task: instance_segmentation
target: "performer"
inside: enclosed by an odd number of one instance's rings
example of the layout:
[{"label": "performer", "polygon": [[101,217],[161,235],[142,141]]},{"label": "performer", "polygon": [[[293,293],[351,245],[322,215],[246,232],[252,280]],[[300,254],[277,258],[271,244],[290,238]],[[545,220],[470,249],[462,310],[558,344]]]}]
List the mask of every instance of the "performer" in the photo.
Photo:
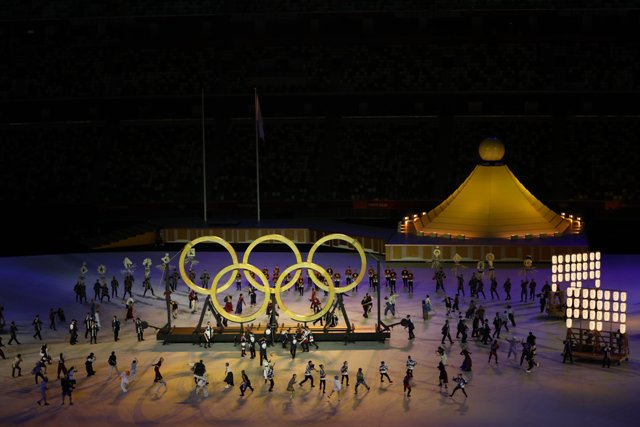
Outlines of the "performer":
[{"label": "performer", "polygon": [[290,349],[291,358],[294,359],[295,359],[297,347],[298,340],[297,339],[296,334],[292,334],[291,338]]},{"label": "performer", "polygon": [[324,365],[323,364],[319,364],[319,380],[320,384],[319,387],[323,394],[325,394],[326,388],[326,373],[324,369]]},{"label": "performer", "polygon": [[465,296],[464,285],[463,273],[458,273],[456,277],[457,279],[457,293],[462,295]]},{"label": "performer", "polygon": [[253,307],[257,305],[256,298],[256,292],[254,287],[250,284],[249,283],[249,288],[248,293],[250,297],[250,305]]},{"label": "performer", "polygon": [[463,355],[464,357],[463,363],[460,368],[461,370],[466,372],[470,372],[472,367],[472,361],[470,355],[471,354],[466,348],[461,351],[460,355]]},{"label": "performer", "polygon": [[390,290],[392,294],[395,294],[396,290],[396,284],[397,274],[393,268],[392,267],[390,275],[389,284]]},{"label": "performer", "polygon": [[119,283],[115,275],[112,277],[111,284],[111,297],[118,297],[118,293]]},{"label": "performer", "polygon": [[405,376],[403,379],[404,393],[405,393],[407,397],[411,397],[412,385],[412,378],[408,369]]},{"label": "performer", "polygon": [[153,297],[154,296],[155,298],[155,294],[153,289],[151,285],[151,282],[149,277],[145,277],[145,278],[143,281],[143,287],[144,289],[143,296],[146,296],[147,291],[150,291]]},{"label": "performer", "polygon": [[141,319],[138,317],[136,317],[135,322],[134,321],[137,336],[138,342],[143,341],[144,341],[144,328],[143,328]]},{"label": "performer", "polygon": [[128,273],[127,273],[124,279],[124,293],[122,298],[123,302],[126,298],[126,296],[128,293],[131,299],[132,297],[132,285],[133,287],[134,278],[132,274]]},{"label": "performer", "polygon": [[130,371],[125,371],[120,374],[121,380],[121,384],[120,382],[121,389],[124,393],[128,392],[128,391],[130,384]]},{"label": "performer", "polygon": [[191,313],[195,313],[197,310],[197,304],[198,298],[197,293],[193,290],[191,290],[188,297],[191,311]]},{"label": "performer", "polygon": [[[42,326],[43,322],[40,320],[39,315],[36,315],[33,321],[32,320],[32,324],[34,328],[34,333],[33,338],[35,339],[36,337],[42,340],[41,334]],[[8,342],[11,343],[11,342],[12,341]]]},{"label": "performer", "polygon": [[414,290],[414,276],[413,272],[409,271],[407,275],[407,289],[408,293],[412,294]]},{"label": "performer", "polygon": [[[355,282],[358,278],[359,274],[357,271],[353,271],[351,277],[351,283]],[[359,285],[357,285],[353,288],[353,292],[358,292],[358,289]]]},{"label": "performer", "polygon": [[429,318],[429,314],[431,310],[431,302],[428,294],[425,299],[422,302],[423,320],[428,320]]},{"label": "performer", "polygon": [[254,334],[251,331],[249,334],[249,345],[250,355],[250,359],[254,359],[256,356],[256,342]]},{"label": "performer", "polygon": [[368,318],[368,314],[371,312],[373,304],[372,298],[370,294],[366,293],[361,302],[361,304],[363,308],[363,317]]},{"label": "performer", "polygon": [[468,396],[465,390],[465,387],[467,383],[467,380],[463,377],[462,373],[460,373],[452,380],[457,383],[456,387],[455,387],[450,395],[450,397],[454,397],[453,396],[457,390],[461,390],[465,397],[469,397]]},{"label": "performer", "polygon": [[232,371],[228,362],[225,362],[225,375],[224,382],[226,383],[225,388],[226,389],[227,389],[234,386],[234,382],[233,375]]},{"label": "performer", "polygon": [[573,365],[572,346],[571,340],[568,339],[563,341],[563,345],[564,345],[562,354],[563,358],[562,363],[565,363],[568,358],[570,362]]},{"label": "performer", "polygon": [[137,362],[138,364],[137,358],[134,357],[130,365],[130,374],[129,378],[133,380],[134,381],[136,380],[137,366]]},{"label": "performer", "polygon": [[511,291],[512,285],[510,281],[510,278],[507,278],[503,285],[503,289],[504,289],[506,295],[505,300],[511,300]]},{"label": "performer", "polygon": [[177,319],[178,317],[178,303],[174,300],[170,300],[170,302],[172,317],[173,319]]},{"label": "performer", "polygon": [[61,381],[62,395],[62,405],[64,405],[65,401],[65,397],[67,397],[68,395],[69,401],[69,405],[73,405],[72,396],[72,392],[74,388],[74,385],[69,377],[65,375],[62,379]]},{"label": "performer", "polygon": [[100,300],[102,304],[104,298],[106,297],[108,302],[110,302],[109,289],[105,281],[101,282],[101,295]]},{"label": "performer", "polygon": [[340,393],[342,389],[342,387],[341,383],[338,378],[338,374],[334,376],[333,384],[333,388],[327,398],[330,399],[335,392],[338,396],[338,401],[340,401]]},{"label": "performer", "polygon": [[41,399],[38,400],[37,403],[39,406],[43,404],[46,406],[51,405],[47,402],[47,398],[46,394],[48,379],[44,376],[39,386],[39,388],[41,395]]},{"label": "performer", "polygon": [[113,378],[112,377],[112,373],[115,369],[116,375],[116,376],[120,376],[120,372],[117,366],[117,357],[114,350],[113,352],[112,350],[111,354],[108,359],[109,373],[109,379]]},{"label": "performer", "polygon": [[91,376],[95,375],[95,372],[93,368],[93,363],[94,363],[96,359],[94,355],[94,353],[90,353],[86,360],[85,365],[87,376]]},{"label": "performer", "polygon": [[64,354],[60,352],[60,356],[58,356],[58,375],[56,379],[60,380],[60,375],[61,373],[63,377],[68,374],[67,373],[67,368],[64,363]]},{"label": "performer", "polygon": [[128,320],[132,320],[134,319],[133,315],[133,311],[134,301],[132,297],[130,297],[127,301],[125,306],[126,308],[125,322]]},{"label": "performer", "polygon": [[365,386],[367,390],[370,390],[370,388],[366,382],[364,376],[362,368],[358,368],[357,376],[356,377],[355,394],[358,394],[358,386],[363,385]]},{"label": "performer", "polygon": [[70,345],[74,345],[77,343],[78,335],[78,328],[76,319],[72,319],[72,320],[69,327],[70,338],[70,342],[69,340]]},{"label": "performer", "polygon": [[55,332],[56,330],[56,323],[55,325],[56,311],[52,308],[50,308],[49,317],[50,325],[50,329],[53,329]]},{"label": "performer", "polygon": [[450,333],[450,329],[449,320],[447,319],[446,318],[445,323],[442,327],[441,331],[442,337],[441,344],[444,344],[445,339],[449,340],[452,345],[453,343]]},{"label": "performer", "polygon": [[161,374],[160,369],[165,358],[161,357],[160,357],[158,362],[156,364],[152,365],[154,368],[155,377],[154,379],[154,383],[158,384],[157,389],[156,387],[155,393],[159,392],[161,386],[164,386],[165,390],[167,390],[167,385],[163,378]]},{"label": "performer", "polygon": [[95,301],[100,298],[101,290],[102,286],[101,285],[99,279],[97,279],[93,286],[94,292],[94,296],[93,301]]},{"label": "performer", "polygon": [[242,370],[241,374],[242,382],[240,386],[240,390],[241,392],[240,396],[244,396],[244,394],[246,391],[246,389],[250,389],[253,394],[254,390],[252,386],[251,382],[244,370]]},{"label": "performer", "polygon": [[443,386],[443,384],[446,391],[448,388],[448,375],[446,370],[445,365],[441,360],[438,365],[439,373],[439,386],[441,391]]},{"label": "performer", "polygon": [[21,354],[17,354],[14,358],[13,362],[12,363],[12,377],[15,378],[16,371],[18,372],[18,376],[21,376],[21,366],[20,366],[23,361]]},{"label": "performer", "polygon": [[498,363],[498,357],[497,352],[499,348],[499,341],[498,339],[494,339],[491,344],[489,358],[488,362],[490,363],[493,356],[495,358],[496,366]]},{"label": "performer", "polygon": [[294,386],[296,382],[296,373],[292,374],[292,377],[288,383],[286,391],[290,392],[290,399],[291,401],[294,397],[295,393],[295,388]]},{"label": "performer", "polygon": [[119,339],[118,337],[120,329],[120,322],[117,317],[116,315],[113,316],[112,325],[112,329],[114,336],[114,341],[116,341],[116,343]]},{"label": "performer", "polygon": [[349,380],[348,369],[349,369],[347,361],[344,361],[342,366],[340,370],[341,374],[341,384],[344,383],[345,379],[347,384],[346,385],[348,388],[349,384]]},{"label": "performer", "polygon": [[236,306],[235,314],[239,314],[238,315],[242,314],[243,308],[244,304],[245,306],[245,301],[242,293],[240,293]]},{"label": "performer", "polygon": [[380,366],[379,369],[381,383],[385,382],[384,381],[384,377],[386,377],[389,383],[393,383],[390,378],[388,374],[388,366],[384,363],[386,362],[382,361]]},{"label": "performer", "polygon": [[305,329],[307,332],[307,333],[309,344],[315,346],[316,350],[320,349],[319,348],[318,344],[316,343],[312,332],[309,328],[310,327],[306,327]]},{"label": "performer", "polygon": [[415,327],[413,323],[410,318],[410,315],[407,315],[406,318],[406,322],[407,322],[405,327],[408,331],[408,340],[416,339],[415,338],[415,336],[414,331]]},{"label": "performer", "polygon": [[206,269],[205,269],[201,275],[200,276],[201,286],[206,289],[208,289],[208,285],[210,278],[210,276]]},{"label": "performer", "polygon": [[92,317],[89,322],[89,332],[90,344],[97,344],[97,336],[99,329],[98,324],[94,317]]},{"label": "performer", "polygon": [[240,340],[241,353],[241,357],[245,357],[246,355],[246,348],[247,340],[246,333],[244,334],[242,334]]},{"label": "performer", "polygon": [[369,284],[369,288],[372,288],[373,286],[373,280],[375,273],[375,271],[372,266],[368,270]]},{"label": "performer", "polygon": [[412,378],[413,376],[413,371],[415,367],[417,364],[417,362],[411,358],[411,357],[409,354],[406,364],[407,372]]},{"label": "performer", "polygon": [[269,364],[266,376],[266,380],[268,380],[270,384],[268,391],[271,392],[273,391],[274,383],[274,366],[273,364]]},{"label": "performer", "polygon": [[316,371],[315,366],[312,362],[313,361],[308,361],[308,363],[305,369],[304,378],[304,380],[299,383],[299,386],[303,387],[302,386],[303,384],[309,380],[310,380],[312,389],[314,387],[315,387],[314,383],[314,379],[312,375],[312,371]]}]

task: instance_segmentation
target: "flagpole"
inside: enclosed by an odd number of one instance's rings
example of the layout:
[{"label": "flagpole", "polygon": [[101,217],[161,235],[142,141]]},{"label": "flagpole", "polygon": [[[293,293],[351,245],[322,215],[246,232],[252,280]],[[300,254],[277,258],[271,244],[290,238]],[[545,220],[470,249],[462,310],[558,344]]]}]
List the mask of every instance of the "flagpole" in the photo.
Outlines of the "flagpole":
[{"label": "flagpole", "polygon": [[259,146],[258,123],[257,121],[258,117],[258,107],[259,109],[257,98],[257,90],[258,89],[254,88],[255,112],[255,117],[254,124],[255,132],[256,154],[256,180],[257,188],[256,192],[257,196],[257,220],[259,223],[261,219],[260,208],[260,186],[259,163]]},{"label": "flagpole", "polygon": [[203,202],[204,220],[206,226],[207,220],[207,203],[206,180],[206,155],[205,132],[205,124],[204,101],[204,87],[202,90],[201,108],[202,110],[202,155],[203,177]]}]

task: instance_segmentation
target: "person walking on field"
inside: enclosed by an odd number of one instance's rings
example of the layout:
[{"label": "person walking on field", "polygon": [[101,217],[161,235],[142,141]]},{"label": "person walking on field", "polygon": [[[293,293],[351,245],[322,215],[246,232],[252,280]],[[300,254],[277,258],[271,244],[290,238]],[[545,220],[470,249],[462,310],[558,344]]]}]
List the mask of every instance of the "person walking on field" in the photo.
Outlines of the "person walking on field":
[{"label": "person walking on field", "polygon": [[443,386],[443,384],[446,391],[448,388],[448,375],[444,364],[441,360],[438,365],[439,373],[439,386],[441,391]]},{"label": "person walking on field", "polygon": [[408,369],[404,378],[403,377],[404,393],[405,393],[407,397],[411,397],[412,385],[411,387],[412,376],[409,370]]},{"label": "person walking on field", "polygon": [[453,390],[450,396],[451,398],[455,394],[457,390],[461,390],[462,392],[465,396],[465,398],[468,397],[468,396],[465,390],[465,387],[467,383],[467,380],[463,377],[462,373],[459,373],[458,376],[453,379],[453,381],[457,383],[456,387]]},{"label": "person walking on field", "polygon": [[364,385],[368,391],[370,388],[365,381],[363,372],[362,368],[358,368],[357,376],[356,377],[355,394],[358,394],[358,386],[360,385]]},{"label": "person walking on field", "polygon": [[46,406],[51,405],[47,402],[46,389],[47,391],[48,378],[44,377],[40,383],[39,386],[39,390],[41,394],[41,399],[40,399],[36,402],[39,406],[43,404]]},{"label": "person walking on field", "polygon": [[162,386],[164,386],[165,390],[167,390],[167,385],[163,378],[162,373],[161,375],[160,369],[164,360],[165,359],[161,356],[159,360],[156,364],[152,365],[154,367],[154,371],[155,375],[154,381],[157,385],[155,392],[157,394]]},{"label": "person walking on field", "polygon": [[385,375],[390,384],[391,383],[393,382],[390,378],[388,374],[388,366],[384,363],[386,362],[382,361],[380,366],[379,369],[381,383],[385,382],[384,381],[384,380]]},{"label": "person walking on field", "polygon": [[294,373],[291,378],[287,386],[287,391],[290,392],[290,400],[293,400],[295,394],[296,374]]},{"label": "person walking on field", "polygon": [[316,370],[314,365],[312,361],[308,361],[308,363],[305,369],[304,378],[304,380],[299,383],[300,388],[307,380],[311,380],[311,388],[315,387],[314,383],[314,379],[311,372]]},{"label": "person walking on field", "polygon": [[489,358],[488,362],[490,363],[493,356],[495,359],[496,366],[498,363],[498,357],[497,352],[499,348],[499,341],[498,339],[494,339],[491,344]]},{"label": "person walking on field", "polygon": [[342,386],[339,378],[337,374],[334,377],[333,384],[333,388],[327,398],[330,399],[335,392],[338,396],[338,401],[340,401],[340,393],[342,389]]}]

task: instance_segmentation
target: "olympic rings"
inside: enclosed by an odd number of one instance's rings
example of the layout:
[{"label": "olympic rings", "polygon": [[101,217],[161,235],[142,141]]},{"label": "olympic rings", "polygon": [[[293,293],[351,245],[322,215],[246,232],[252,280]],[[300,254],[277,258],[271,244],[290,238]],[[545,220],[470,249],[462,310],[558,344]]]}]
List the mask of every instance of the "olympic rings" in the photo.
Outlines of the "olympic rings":
[{"label": "olympic rings", "polygon": [[[335,234],[324,236],[314,244],[308,254],[306,261],[302,261],[301,254],[294,242],[281,235],[273,234],[262,236],[252,242],[244,253],[242,264],[238,262],[237,254],[229,242],[217,236],[205,236],[197,238],[186,244],[180,255],[179,268],[181,276],[189,288],[200,294],[210,295],[212,304],[221,316],[234,322],[243,323],[252,321],[265,312],[270,301],[270,295],[274,291],[276,302],[283,312],[293,320],[301,322],[307,322],[319,319],[329,311],[337,294],[344,293],[358,285],[363,279],[367,264],[364,251],[357,240],[344,234]],[[329,273],[321,266],[312,262],[313,256],[319,247],[330,240],[341,240],[353,245],[360,257],[361,265],[358,276],[350,285],[343,287],[336,287]],[[226,249],[231,257],[232,263],[219,271],[212,280],[210,290],[199,286],[192,281],[185,269],[185,260],[195,245],[203,242],[212,243],[218,243]],[[227,282],[219,286],[220,281],[224,275],[236,270],[243,270],[244,275],[252,286],[265,294],[264,301],[258,310],[251,314],[244,316],[240,316],[226,312],[216,297],[221,292],[227,289],[234,281],[236,275],[231,274]],[[318,287],[329,293],[327,301],[323,309],[312,315],[303,315],[294,313],[286,307],[280,294],[287,290],[296,283],[301,274],[301,269],[307,269],[309,276]],[[258,244],[271,240],[277,241],[285,244],[291,248],[297,262],[287,268],[281,273],[272,289],[263,272],[255,266],[248,263],[251,252]],[[289,282],[283,285],[287,275],[296,270],[295,274]],[[326,285],[313,274],[312,270],[320,274],[327,283]],[[262,284],[258,283],[247,271],[255,274]]]},{"label": "olympic rings", "polygon": [[[250,264],[241,263],[239,264],[233,264],[226,267],[219,271],[214,278],[211,287],[210,293],[211,297],[211,301],[220,315],[229,320],[239,323],[249,322],[255,320],[262,312],[266,312],[267,306],[270,300],[270,287],[268,286],[268,282],[263,272],[256,267]],[[231,271],[239,270],[239,269],[252,271],[267,285],[261,288],[264,288],[265,298],[260,308],[252,314],[245,316],[240,316],[226,312],[218,300],[215,296],[218,292],[217,286],[220,279],[226,274]],[[231,275],[232,279],[235,275]],[[221,288],[225,288],[224,284]]]},{"label": "olympic rings", "polygon": [[[217,236],[203,236],[193,240],[186,245],[180,255],[179,264],[180,273],[183,280],[188,287],[201,294],[207,294],[211,292],[207,289],[195,284],[190,278],[184,267],[185,263],[185,259],[190,251],[190,249],[199,243],[207,242],[214,243],[218,243],[224,247],[228,251],[231,256],[233,265],[238,264],[238,258],[235,251],[229,242]],[[232,274],[226,284],[220,287],[220,291],[223,291],[229,287],[234,281],[234,277]]]},{"label": "olympic rings", "polygon": [[[357,286],[363,280],[367,265],[364,251],[357,240],[344,234],[334,233],[336,234],[330,234],[319,239],[312,247],[307,256],[307,262],[311,263],[313,256],[318,248],[327,241],[334,240],[341,240],[351,244],[357,251],[360,257],[361,265],[358,276],[350,285],[344,287],[340,287],[335,290],[336,293],[345,293]],[[314,274],[310,274],[311,279],[317,286],[326,291],[329,289],[321,281],[316,278]],[[330,280],[328,283],[330,288],[332,283]]]},{"label": "olympic rings", "polygon": [[[274,234],[262,236],[252,242],[247,248],[243,257],[243,263],[248,263],[251,252],[257,245],[263,242],[273,240],[284,243],[291,248],[294,254],[297,264],[301,264],[302,260],[301,255],[296,245],[290,240],[282,235]],[[250,284],[260,291],[265,292],[264,288],[260,285],[249,275],[245,271],[244,274]],[[293,278],[282,288],[282,292],[288,290],[298,279],[302,271],[297,271]],[[281,275],[286,277],[286,274]],[[267,282],[266,282],[269,287],[268,280]]]},{"label": "olympic rings", "polygon": [[278,279],[275,286],[275,297],[278,305],[286,315],[288,315],[292,320],[304,322],[314,321],[325,315],[329,310],[335,298],[336,290],[335,286],[332,285],[328,287],[329,297],[323,308],[318,312],[311,315],[299,315],[294,313],[287,308],[281,298],[281,284],[286,275],[295,269],[307,268],[323,274],[328,281],[328,283],[332,283],[331,278],[327,271],[318,265],[310,262],[302,262],[286,268]]}]

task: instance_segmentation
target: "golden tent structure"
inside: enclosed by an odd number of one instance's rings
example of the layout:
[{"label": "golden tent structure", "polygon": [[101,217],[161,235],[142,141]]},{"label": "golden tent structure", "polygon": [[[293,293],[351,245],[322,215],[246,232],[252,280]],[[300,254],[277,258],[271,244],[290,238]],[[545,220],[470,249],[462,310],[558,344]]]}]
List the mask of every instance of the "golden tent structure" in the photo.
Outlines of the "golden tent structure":
[{"label": "golden tent structure", "polygon": [[432,237],[508,239],[523,238],[556,237],[575,231],[576,225],[572,219],[557,214],[542,203],[522,184],[505,164],[500,163],[504,154],[504,146],[498,139],[486,139],[480,144],[479,152],[483,162],[477,165],[468,177],[453,194],[431,211],[405,218],[401,224],[403,232]]}]

